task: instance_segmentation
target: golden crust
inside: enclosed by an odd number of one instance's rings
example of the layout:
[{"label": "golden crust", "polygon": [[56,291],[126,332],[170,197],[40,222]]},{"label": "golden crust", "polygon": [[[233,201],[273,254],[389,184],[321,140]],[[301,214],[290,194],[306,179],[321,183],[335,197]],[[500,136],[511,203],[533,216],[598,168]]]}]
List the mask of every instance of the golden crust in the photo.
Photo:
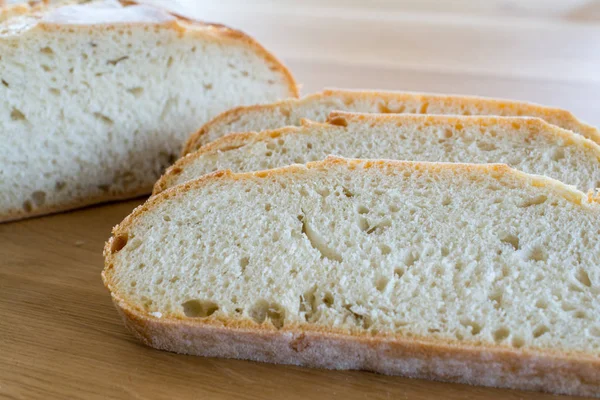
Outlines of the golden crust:
[{"label": "golden crust", "polygon": [[73,200],[71,202],[52,207],[41,207],[36,209],[31,212],[20,211],[3,214],[0,215],[0,223],[12,222],[28,218],[32,218],[49,215],[100,204],[105,203],[128,200],[148,195],[149,191],[147,188],[143,188],[130,191],[126,193],[115,195],[103,195],[91,197],[90,198]]},{"label": "golden crust", "polygon": [[538,187],[545,186],[568,199],[574,196],[585,202],[586,195],[549,178],[527,175],[501,164],[451,164],[386,161],[349,160],[336,157],[330,157],[324,161],[252,173],[234,174],[229,171],[220,171],[170,189],[149,199],[116,227],[104,250],[105,268],[102,274],[103,281],[126,325],[139,340],[153,348],[194,355],[247,359],[257,361],[336,369],[363,369],[381,373],[462,383],[550,392],[575,395],[600,395],[600,358],[577,352],[560,352],[541,349],[519,349],[481,343],[460,343],[437,339],[396,335],[373,335],[358,331],[343,331],[313,326],[287,326],[279,330],[268,324],[259,325],[249,321],[235,321],[222,318],[192,319],[165,316],[160,318],[150,315],[119,296],[113,281],[115,239],[127,234],[140,218],[163,202],[218,180],[268,179],[280,175],[291,175],[313,169],[323,169],[336,165],[342,165],[349,169],[374,168],[389,173],[407,168],[436,170],[451,169],[461,172],[477,172],[494,176],[510,175],[524,184]]},{"label": "golden crust", "polygon": [[351,105],[354,101],[363,100],[379,102],[381,113],[393,113],[398,110],[390,109],[385,105],[391,101],[400,106],[403,103],[437,104],[443,106],[457,108],[462,107],[488,109],[485,113],[496,114],[506,116],[536,116],[542,118],[550,123],[580,134],[600,144],[600,130],[579,120],[568,111],[562,109],[533,104],[525,102],[470,96],[444,95],[434,94],[370,91],[326,90],[296,100],[292,99],[284,100],[270,104],[238,107],[222,113],[207,123],[196,132],[191,135],[183,149],[182,155],[195,151],[207,143],[206,134],[216,126],[229,124],[238,119],[242,115],[254,112],[282,109],[289,110],[300,105],[327,100],[329,98],[339,98],[346,104]]},{"label": "golden crust", "polygon": [[[184,17],[168,14],[173,16],[173,20],[158,22],[153,25],[193,35],[200,38],[215,40],[228,44],[246,47],[262,57],[272,70],[282,76],[283,80],[288,85],[288,97],[298,98],[299,94],[298,86],[289,69],[275,56],[253,38],[241,31],[230,28],[224,25],[191,20]],[[76,25],[66,25],[46,22],[39,20],[37,24],[33,24],[27,31],[19,30],[19,35],[39,29],[48,32],[64,29],[75,30],[80,29],[89,31],[90,26],[102,30],[122,29],[132,26],[149,24],[146,22],[116,23],[108,24],[99,24],[95,23],[91,25],[80,24]],[[41,11],[45,11],[49,9],[47,5],[32,6],[26,5],[19,5],[19,14]],[[124,4],[131,3],[123,0]],[[3,11],[0,8],[0,17]]]},{"label": "golden crust", "polygon": [[[509,130],[515,129],[517,125],[526,125],[532,134],[541,134],[561,137],[567,143],[576,142],[585,147],[593,149],[600,159],[600,145],[590,140],[538,118],[524,117],[469,116],[432,115],[410,114],[375,114],[332,111],[325,123],[321,123],[305,120],[301,121],[303,126],[312,126],[325,128],[329,125],[341,125],[345,126],[349,123],[364,122],[369,122],[372,126],[388,124],[405,125],[438,125],[477,124],[483,127],[494,125]],[[171,187],[178,174],[197,159],[206,155],[227,151],[241,147],[250,143],[281,136],[299,134],[308,134],[308,130],[297,127],[289,126],[274,130],[269,130],[261,132],[233,133],[222,137],[182,157],[166,170],[162,177],[155,184],[153,194],[155,195]]]},{"label": "golden crust", "polygon": [[360,369],[384,374],[485,386],[541,391],[582,396],[598,396],[600,392],[600,363],[599,359],[550,355],[505,348],[451,345],[442,342],[357,336],[297,329],[268,330],[260,329],[236,329],[208,325],[202,326],[185,321],[164,321],[144,315],[129,309],[126,304],[115,300],[115,305],[128,329],[143,343],[154,348],[179,353],[211,357],[233,358],[281,364],[288,364],[327,369]]}]

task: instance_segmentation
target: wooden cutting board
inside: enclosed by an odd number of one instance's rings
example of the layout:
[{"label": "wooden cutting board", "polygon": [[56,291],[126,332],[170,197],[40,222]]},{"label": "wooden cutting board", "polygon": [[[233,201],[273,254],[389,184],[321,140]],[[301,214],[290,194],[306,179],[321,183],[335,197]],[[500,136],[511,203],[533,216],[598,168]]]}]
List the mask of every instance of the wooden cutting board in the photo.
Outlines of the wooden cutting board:
[{"label": "wooden cutting board", "polygon": [[[25,221],[0,225],[0,398],[17,399],[47,398],[92,399],[118,398],[149,399],[191,398],[230,399],[362,398],[437,399],[557,399],[549,395],[413,380],[355,371],[327,371],[232,360],[207,359],[156,351],[140,345],[124,328],[101,281],[102,248],[111,231],[142,199]],[[474,15],[417,11],[402,12],[395,8],[362,9],[354,1],[351,9],[323,8],[314,3],[313,8],[271,8],[215,7],[205,10],[206,19],[228,23],[254,34],[288,63],[307,92],[327,86],[449,92],[517,98],[566,107],[590,122],[600,125],[600,27],[593,23],[556,19],[510,16],[496,17],[490,12]]]}]

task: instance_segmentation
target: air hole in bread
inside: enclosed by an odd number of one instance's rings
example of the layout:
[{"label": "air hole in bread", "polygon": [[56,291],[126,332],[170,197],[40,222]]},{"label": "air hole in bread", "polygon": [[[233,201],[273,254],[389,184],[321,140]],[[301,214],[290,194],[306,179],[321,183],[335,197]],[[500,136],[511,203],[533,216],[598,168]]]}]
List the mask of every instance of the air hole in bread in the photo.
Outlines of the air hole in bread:
[{"label": "air hole in bread", "polygon": [[267,151],[265,154],[266,157],[270,157],[274,154],[270,151]]},{"label": "air hole in bread", "polygon": [[178,98],[177,97],[175,98],[170,98],[166,101],[162,111],[161,114],[161,119],[166,119],[172,112],[175,109],[178,102]]},{"label": "air hole in bread", "polygon": [[516,235],[508,234],[504,234],[506,235],[502,235],[500,239],[502,243],[504,243],[511,246],[514,250],[518,250],[520,247],[520,243],[519,239]]},{"label": "air hole in bread", "polygon": [[267,212],[271,210],[272,208],[271,204],[267,204],[269,203],[265,204],[265,211],[267,211]]},{"label": "air hole in bread", "polygon": [[451,204],[452,200],[450,197],[445,197],[442,201],[442,206],[449,206]]},{"label": "air hole in bread", "polygon": [[33,209],[33,207],[31,201],[27,200],[23,203],[22,207],[24,211],[28,213],[32,211]]},{"label": "air hole in bread", "polygon": [[327,188],[317,188],[316,190],[318,194],[322,196],[322,197],[326,197],[330,195],[331,193],[331,191]]},{"label": "air hole in bread", "polygon": [[334,299],[333,295],[329,292],[325,292],[322,301],[323,303],[326,307],[331,308],[334,304]]},{"label": "air hole in bread", "polygon": [[500,309],[502,304],[503,294],[502,290],[494,290],[488,297],[488,299],[492,302],[495,309]]},{"label": "air hole in bread", "polygon": [[400,211],[400,207],[394,204],[390,204],[392,205],[389,205],[389,211],[393,213]]},{"label": "air hole in bread", "polygon": [[578,319],[586,319],[587,317],[585,311],[579,310],[574,313],[574,317]]},{"label": "air hole in bread", "polygon": [[590,333],[591,335],[596,337],[600,337],[600,327],[593,327],[591,328],[590,329]]},{"label": "air hole in bread", "polygon": [[391,253],[392,251],[392,250],[389,246],[385,244],[378,245],[382,255],[387,255]]},{"label": "air hole in bread", "polygon": [[391,227],[392,223],[393,222],[389,219],[385,219],[377,224],[370,227],[366,232],[368,234],[376,233],[380,234],[381,233],[387,228]]},{"label": "air hole in bread", "polygon": [[26,121],[27,119],[25,115],[21,110],[14,108],[13,108],[10,114],[11,119],[14,121]]},{"label": "air hole in bread", "polygon": [[583,268],[579,268],[578,273],[577,271],[576,279],[583,285],[587,287],[591,287],[592,286],[591,281],[588,274]]},{"label": "air hole in bread", "polygon": [[522,337],[518,336],[514,336],[516,337],[513,337],[511,342],[512,346],[516,348],[520,348],[524,346],[525,345],[525,341]]},{"label": "air hole in bread", "polygon": [[388,285],[390,281],[389,279],[385,277],[382,277],[378,279],[375,286],[376,286],[376,289],[380,292],[384,292],[388,286]]},{"label": "air hole in bread", "polygon": [[421,114],[427,114],[428,106],[429,108],[429,103],[424,101],[419,110],[420,115]]},{"label": "air hole in bread", "polygon": [[55,189],[56,191],[60,191],[64,189],[66,186],[66,182],[62,181],[57,181],[55,184]]},{"label": "air hole in bread", "polygon": [[202,300],[192,299],[194,300],[189,300],[181,304],[185,316],[192,318],[205,318],[210,316],[214,314],[219,308],[217,304],[211,301],[206,300]]},{"label": "air hole in bread", "polygon": [[506,339],[510,335],[510,331],[509,329],[505,327],[501,327],[494,331],[493,335],[494,339],[496,342],[500,342]]},{"label": "air hole in bread", "polygon": [[492,151],[497,149],[497,147],[494,143],[488,142],[477,142],[477,146],[480,150],[485,151]]},{"label": "air hole in bread", "polygon": [[33,205],[34,203],[35,207],[40,207],[44,205],[46,201],[46,193],[42,191],[34,191],[32,195]]},{"label": "air hole in bread", "polygon": [[468,320],[460,320],[461,325],[469,330],[473,336],[474,336],[478,335],[481,331],[482,330],[482,326],[478,323],[474,321]]},{"label": "air hole in bread", "polygon": [[514,123],[513,121],[512,126],[515,130],[517,130],[521,129],[521,125],[519,123],[515,122]]},{"label": "air hole in bread", "polygon": [[343,306],[343,307],[351,318],[347,321],[352,323],[358,327],[365,329],[369,329],[371,327],[372,323],[369,317],[359,312],[362,307],[358,304],[356,305],[347,304]]},{"label": "air hole in bread", "polygon": [[132,87],[134,88],[127,89],[127,91],[137,98],[141,97],[143,94],[145,89],[142,87]]},{"label": "air hole in bread", "polygon": [[364,232],[368,231],[370,227],[369,223],[367,219],[361,216],[361,217],[358,218],[358,226],[360,230]]},{"label": "air hole in bread", "polygon": [[285,314],[285,309],[278,304],[274,303],[270,303],[265,300],[259,300],[252,306],[249,312],[251,318],[258,324],[262,324],[266,321],[269,320],[274,327],[278,329],[282,328],[284,324]]},{"label": "air hole in bread", "polygon": [[110,65],[115,66],[120,63],[130,58],[128,57],[130,56],[123,56],[116,59],[110,60],[107,61],[107,65]]},{"label": "air hole in bread", "polygon": [[58,96],[62,93],[61,92],[59,89],[55,88],[50,88],[49,91],[52,95],[57,96]]},{"label": "air hole in bread", "polygon": [[348,126],[348,122],[347,121],[344,117],[338,116],[335,117],[328,120],[328,123],[335,126],[347,127]]},{"label": "air hole in bread", "polygon": [[547,261],[548,256],[546,252],[542,247],[538,246],[534,246],[525,250],[525,251],[524,255],[526,260],[530,261],[543,262]]},{"label": "air hole in bread", "polygon": [[50,47],[44,47],[40,49],[40,53],[47,55],[54,55],[54,52],[52,48]]},{"label": "air hole in bread", "polygon": [[350,198],[354,197],[354,195],[350,190],[345,187],[342,187],[342,193],[343,193],[345,197]]},{"label": "air hole in bread", "polygon": [[530,207],[543,204],[547,201],[547,196],[543,195],[542,195],[526,200],[519,205],[519,207],[524,208]]},{"label": "air hole in bread", "polygon": [[128,233],[124,233],[117,236],[113,238],[113,239],[111,247],[111,253],[114,254],[118,252],[124,248],[127,245],[129,237],[128,239]]},{"label": "air hole in bread", "polygon": [[396,279],[401,279],[405,273],[405,271],[406,271],[404,267],[398,267],[394,269],[394,274]]},{"label": "air hole in bread", "polygon": [[9,86],[9,84],[6,80],[2,79],[1,81],[4,86],[8,88]]},{"label": "air hole in bread", "polygon": [[568,288],[570,291],[577,292],[583,292],[583,289],[578,286],[575,284],[571,283]]},{"label": "air hole in bread", "polygon": [[551,157],[553,161],[559,161],[565,158],[565,153],[563,148],[562,147],[558,147],[553,150],[552,155]]},{"label": "air hole in bread", "polygon": [[114,121],[110,118],[107,116],[103,114],[98,112],[94,112],[93,114],[95,118],[102,122],[103,123],[110,126],[114,125]]},{"label": "air hole in bread", "polygon": [[152,299],[151,299],[146,296],[142,296],[141,299],[143,308],[147,310],[151,308],[154,303]]},{"label": "air hole in bread", "polygon": [[332,261],[341,262],[343,257],[333,249],[328,247],[327,243],[324,238],[319,235],[312,227],[309,223],[307,218],[305,214],[302,214],[297,217],[302,224],[302,232],[308,240],[312,247],[317,250],[321,254],[321,258],[325,258]]},{"label": "air hole in bread", "polygon": [[267,318],[276,329],[281,329],[284,325],[285,321],[285,309],[280,305],[275,303],[271,303],[267,310]]},{"label": "air hole in bread", "polygon": [[543,325],[539,325],[541,326],[536,327],[533,332],[533,336],[534,338],[538,338],[546,333],[548,333],[550,330],[547,326]]},{"label": "air hole in bread", "polygon": [[412,251],[411,251],[407,253],[404,259],[404,263],[406,267],[410,267],[414,265],[419,259],[419,254],[417,254]]},{"label": "air hole in bread", "polygon": [[357,209],[357,212],[360,214],[366,214],[370,212],[368,208],[362,205],[359,205]]},{"label": "air hole in bread", "polygon": [[208,90],[212,90],[213,88],[213,84],[203,84],[204,89],[208,91]]}]

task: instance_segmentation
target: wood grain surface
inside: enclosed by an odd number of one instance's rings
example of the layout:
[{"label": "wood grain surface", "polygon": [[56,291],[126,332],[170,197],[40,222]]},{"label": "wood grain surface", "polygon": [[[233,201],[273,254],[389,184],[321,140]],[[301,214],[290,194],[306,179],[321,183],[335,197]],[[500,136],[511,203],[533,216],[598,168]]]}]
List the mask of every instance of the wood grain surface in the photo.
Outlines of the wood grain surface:
[{"label": "wood grain surface", "polygon": [[[102,249],[112,227],[123,219],[143,198],[0,226],[0,399],[164,399],[179,398],[224,399],[376,398],[387,399],[557,399],[552,395],[413,380],[355,371],[326,371],[231,360],[210,359],[159,352],[140,345],[124,328],[101,281]],[[517,98],[566,107],[588,121],[600,125],[600,28],[593,17],[598,2],[572,1],[572,10],[557,1],[543,2],[516,2],[517,13],[500,0],[472,10],[465,0],[453,3],[466,11],[441,12],[431,2],[378,0],[378,8],[361,6],[358,0],[343,8],[339,0],[306,2],[302,8],[292,1],[258,7],[230,6],[222,6],[208,1],[202,18],[227,23],[254,34],[275,52],[291,67],[306,92],[327,87],[398,89],[473,94]]]}]

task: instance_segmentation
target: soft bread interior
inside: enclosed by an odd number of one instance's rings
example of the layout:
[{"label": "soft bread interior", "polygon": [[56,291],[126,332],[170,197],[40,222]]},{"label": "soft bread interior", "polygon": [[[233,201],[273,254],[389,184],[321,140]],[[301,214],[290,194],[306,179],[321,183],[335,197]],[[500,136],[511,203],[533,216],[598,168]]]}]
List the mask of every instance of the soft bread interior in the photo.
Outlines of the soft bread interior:
[{"label": "soft bread interior", "polygon": [[247,132],[274,129],[288,125],[298,126],[305,119],[321,122],[325,121],[331,111],[338,110],[349,112],[376,113],[401,113],[451,115],[476,115],[525,116],[541,118],[550,123],[580,134],[600,144],[600,132],[594,127],[580,121],[567,111],[559,109],[516,101],[474,97],[400,92],[334,90],[327,90],[323,92],[312,94],[301,99],[289,99],[265,105],[247,107],[231,110],[212,120],[189,138],[186,144],[184,154],[190,153],[215,140],[233,132]]},{"label": "soft bread interior", "polygon": [[393,159],[423,161],[486,163],[505,163],[525,172],[548,176],[577,187],[583,191],[600,187],[600,146],[591,141],[538,119],[524,118],[480,117],[361,114],[335,112],[331,114],[328,125],[306,122],[304,126],[296,128],[291,127],[258,134],[244,134],[227,136],[178,161],[155,186],[155,193],[165,189],[217,170],[231,170],[235,172],[254,171],[319,160],[331,154],[347,157]]},{"label": "soft bread interior", "polygon": [[40,211],[147,193],[166,166],[175,160],[187,135],[220,112],[237,105],[266,102],[294,95],[295,89],[280,65],[247,37],[225,28],[182,21],[161,10],[147,6],[122,7],[118,2],[94,2],[90,4],[53,9],[46,14],[9,19],[0,25],[0,105],[0,127],[2,131],[0,193],[1,213],[14,216],[34,214]]},{"label": "soft bread interior", "polygon": [[317,329],[367,335],[396,335],[470,344],[600,354],[600,242],[600,206],[587,202],[584,195],[555,181],[518,172],[502,166],[332,160],[253,174],[218,174],[180,186],[153,198],[118,227],[106,249],[105,280],[115,299],[149,318],[184,319],[201,325],[215,320],[227,325],[274,329]]}]

